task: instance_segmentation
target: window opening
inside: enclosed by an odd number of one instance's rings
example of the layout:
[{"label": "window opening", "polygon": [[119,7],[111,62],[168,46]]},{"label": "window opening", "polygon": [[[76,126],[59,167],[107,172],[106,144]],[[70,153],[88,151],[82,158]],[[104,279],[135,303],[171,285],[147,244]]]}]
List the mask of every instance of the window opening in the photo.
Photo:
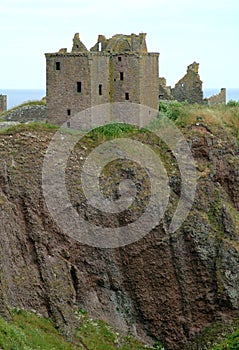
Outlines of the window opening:
[{"label": "window opening", "polygon": [[80,93],[82,92],[82,83],[81,82],[77,82],[77,92]]}]

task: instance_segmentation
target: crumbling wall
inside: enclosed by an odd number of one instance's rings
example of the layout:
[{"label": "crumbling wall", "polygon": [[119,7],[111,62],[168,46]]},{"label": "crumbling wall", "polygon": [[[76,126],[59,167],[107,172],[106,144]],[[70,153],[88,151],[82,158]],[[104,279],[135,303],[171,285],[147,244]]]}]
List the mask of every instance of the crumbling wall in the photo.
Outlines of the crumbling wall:
[{"label": "crumbling wall", "polygon": [[211,105],[222,104],[226,104],[226,90],[225,88],[221,88],[221,89],[220,93],[217,94],[210,97],[206,99],[207,103],[211,106]]},{"label": "crumbling wall", "polygon": [[136,52],[147,53],[146,34],[147,33],[141,33],[137,35],[133,33],[130,35],[117,34],[112,37],[113,38],[108,39],[103,35],[99,35],[98,38],[97,43],[89,50],[95,52],[101,51],[112,52],[122,53],[125,52]]},{"label": "crumbling wall", "polygon": [[166,79],[163,77],[159,77],[159,100],[172,100],[173,98],[172,94],[171,93],[171,87],[169,86],[167,86]]},{"label": "crumbling wall", "polygon": [[186,101],[190,103],[197,103],[201,104],[203,103],[203,99],[202,82],[198,73],[199,64],[195,62],[192,63],[192,64],[187,67],[187,72],[185,76],[177,82],[175,86],[172,90],[172,95],[174,99],[180,102]]},{"label": "crumbling wall", "polygon": [[0,112],[7,110],[7,96],[5,95],[0,95]]},{"label": "crumbling wall", "polygon": [[10,111],[7,111],[2,118],[7,121],[10,122],[15,122],[26,123],[31,121],[32,122],[45,122],[47,119],[47,109],[45,105],[40,104],[38,105],[29,105],[17,108]]}]

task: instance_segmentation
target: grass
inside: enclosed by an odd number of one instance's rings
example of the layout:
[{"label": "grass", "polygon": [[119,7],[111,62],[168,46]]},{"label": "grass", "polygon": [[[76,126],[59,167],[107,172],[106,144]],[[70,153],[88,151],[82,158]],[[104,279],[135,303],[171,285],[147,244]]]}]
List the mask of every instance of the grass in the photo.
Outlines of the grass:
[{"label": "grass", "polygon": [[[176,126],[182,129],[186,128],[197,123],[199,123],[208,127],[215,131],[219,128],[226,130],[239,140],[239,102],[234,101],[230,101],[225,106],[224,104],[212,106],[196,104],[190,104],[185,102],[181,103],[174,101],[166,102],[162,100],[159,104],[159,112],[174,122]],[[130,124],[118,123],[114,123],[96,128],[89,132],[88,136],[94,140],[97,139],[105,139],[105,140],[133,135],[140,133],[147,133],[148,130],[144,129],[140,129],[136,126]],[[40,104],[45,105],[45,100],[33,101],[27,102],[19,106],[13,108],[12,110],[22,107],[32,105],[38,105]],[[29,127],[35,129],[40,123],[28,123]],[[15,130],[18,131],[19,126],[14,126],[8,129],[11,133]],[[11,110],[0,113],[0,118],[5,114],[10,112]],[[53,128],[53,125],[49,124],[45,128]],[[155,123],[156,127],[157,123]]]},{"label": "grass", "polygon": [[[115,331],[115,329],[103,321],[90,319],[85,310],[79,310],[78,314],[78,318],[81,324],[80,328],[77,330],[74,343],[69,343],[56,328],[52,321],[34,313],[21,310],[14,310],[12,313],[12,319],[10,323],[0,317],[0,349],[3,350],[147,350],[167,350],[158,340],[153,347],[148,346],[144,344],[130,335],[124,336]],[[239,320],[233,325],[228,327],[220,324],[216,324],[209,327],[204,330],[191,349],[210,350],[239,350]]]},{"label": "grass", "polygon": [[94,139],[103,139],[107,140],[116,138],[125,137],[131,135],[131,136],[137,134],[137,133],[141,133],[147,131],[144,129],[140,129],[136,126],[130,124],[122,123],[112,123],[104,126],[98,127],[94,129],[91,131],[89,136],[93,138]]},{"label": "grass", "polygon": [[[73,345],[67,342],[63,337],[56,329],[52,321],[40,317],[33,313],[29,313],[23,310],[13,311],[12,323],[8,323],[1,318],[0,319],[0,348],[4,350],[38,350],[42,349],[47,350],[72,350],[76,349]],[[79,350],[83,348],[78,348]]]},{"label": "grass", "polygon": [[60,129],[58,128],[60,127],[51,124],[45,123],[35,122],[31,122],[26,124],[25,123],[19,124],[13,126],[7,127],[1,130],[0,129],[0,134],[7,135],[11,135],[16,134],[21,132],[38,131],[52,131]]},{"label": "grass", "polygon": [[122,336],[118,333],[110,326],[101,320],[94,320],[88,317],[86,312],[81,311],[80,309],[78,318],[81,320],[81,326],[77,331],[74,343],[67,342],[63,336],[56,328],[54,324],[50,319],[46,319],[34,313],[32,313],[22,310],[14,310],[12,313],[12,322],[7,322],[0,317],[0,349],[5,350],[116,350],[144,350],[163,349],[162,347],[158,347],[158,345],[153,348],[146,345],[131,336]]},{"label": "grass", "polygon": [[190,350],[239,350],[239,319],[235,319],[231,324],[226,324],[218,322],[213,324],[210,326],[205,328],[190,347]]},{"label": "grass", "polygon": [[150,350],[156,349],[163,350],[163,347],[154,347],[154,348],[147,346],[138,340],[129,335],[127,336],[123,336],[118,333],[110,326],[102,320],[94,320],[88,317],[86,313],[81,311],[77,314],[82,324],[77,334],[77,337],[85,347],[88,350],[116,350],[114,349],[123,350]]},{"label": "grass", "polygon": [[228,104],[224,105],[223,104],[212,106],[197,104],[180,103],[176,101],[170,102],[160,102],[159,107],[159,111],[173,121],[174,121],[176,126],[184,128],[196,123],[204,124],[209,127],[215,128],[222,128],[227,130],[233,134],[239,141],[239,103],[233,101],[229,101]]},{"label": "grass", "polygon": [[210,350],[239,350],[239,329],[225,339],[221,344],[215,346]]}]

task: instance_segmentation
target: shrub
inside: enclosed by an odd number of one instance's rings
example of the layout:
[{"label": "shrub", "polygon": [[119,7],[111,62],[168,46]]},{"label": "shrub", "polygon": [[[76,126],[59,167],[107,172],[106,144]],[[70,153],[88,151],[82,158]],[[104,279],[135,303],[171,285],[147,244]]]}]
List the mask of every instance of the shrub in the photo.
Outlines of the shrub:
[{"label": "shrub", "polygon": [[239,101],[231,100],[230,100],[227,102],[227,106],[232,107],[238,107],[239,105]]},{"label": "shrub", "polygon": [[162,113],[170,119],[174,121],[180,120],[180,122],[182,122],[184,118],[188,117],[188,113],[186,107],[185,109],[185,105],[187,105],[187,102],[181,103],[176,101],[164,102],[161,101],[159,104],[159,112]]}]

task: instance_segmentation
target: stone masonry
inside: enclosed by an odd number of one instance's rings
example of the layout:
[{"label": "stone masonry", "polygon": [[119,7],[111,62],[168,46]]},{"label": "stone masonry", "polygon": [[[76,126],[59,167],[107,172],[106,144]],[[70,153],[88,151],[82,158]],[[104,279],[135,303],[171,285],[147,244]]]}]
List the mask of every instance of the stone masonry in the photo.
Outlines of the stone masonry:
[{"label": "stone masonry", "polygon": [[174,88],[172,88],[166,84],[166,79],[162,77],[159,78],[159,100],[165,100],[169,101],[172,100],[176,100],[182,102],[186,101],[190,103],[195,103],[212,105],[219,104],[226,104],[226,89],[222,88],[219,94],[214,95],[208,98],[203,98],[202,82],[198,73],[199,67],[199,63],[194,62],[187,67],[187,73],[176,83]]},{"label": "stone masonry", "polygon": [[180,102],[186,101],[190,103],[199,103],[199,104],[203,103],[203,99],[202,82],[198,73],[199,65],[198,63],[194,62],[187,67],[187,72],[183,78],[178,81],[175,86],[172,90],[172,95],[174,99]]},{"label": "stone masonry", "polygon": [[226,104],[226,90],[225,88],[221,88],[220,92],[217,94],[210,97],[211,98],[206,99],[208,104],[210,105],[221,104]]},{"label": "stone masonry", "polygon": [[0,95],[0,112],[6,111],[7,109],[7,96],[5,95]]},{"label": "stone masonry", "polygon": [[159,100],[172,100],[173,98],[173,97],[171,93],[171,87],[166,85],[166,79],[163,77],[159,77]]},{"label": "stone masonry", "polygon": [[46,72],[47,90],[46,97],[48,112],[48,121],[55,124],[61,124],[79,112],[93,106],[106,103],[127,101],[148,106],[158,110],[159,83],[158,85],[158,63],[159,53],[148,53],[145,37],[145,33],[126,35],[118,34],[107,40],[104,35],[99,35],[96,43],[89,51],[81,41],[78,33],[76,33],[73,39],[73,46],[71,52],[67,52],[67,49],[61,49],[56,53],[46,53]]}]

